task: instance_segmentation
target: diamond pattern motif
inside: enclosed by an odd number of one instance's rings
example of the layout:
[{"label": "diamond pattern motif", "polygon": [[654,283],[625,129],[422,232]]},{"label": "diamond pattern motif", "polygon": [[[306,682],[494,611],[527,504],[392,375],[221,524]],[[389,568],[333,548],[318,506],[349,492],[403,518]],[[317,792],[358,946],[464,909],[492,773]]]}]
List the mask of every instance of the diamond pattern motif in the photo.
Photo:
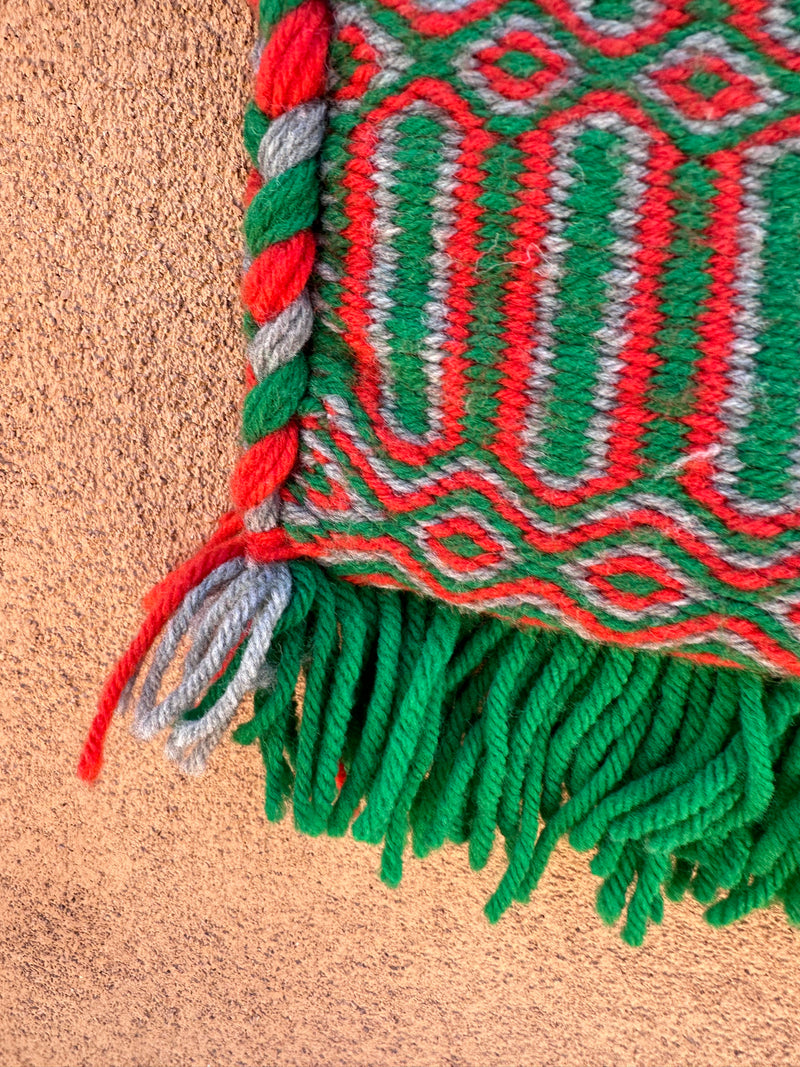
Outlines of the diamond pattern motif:
[{"label": "diamond pattern motif", "polygon": [[532,114],[558,93],[577,84],[580,78],[579,66],[539,22],[525,16],[513,15],[494,25],[492,35],[473,41],[459,56],[456,64],[462,82],[475,89],[492,110],[500,114],[517,115]]},{"label": "diamond pattern motif", "polygon": [[694,133],[712,135],[739,125],[747,119],[767,114],[785,101],[785,94],[775,88],[760,66],[746,55],[731,48],[723,37],[713,33],[703,32],[688,36],[678,48],[669,51],[655,64],[643,71],[636,81],[647,96],[671,109],[685,126]]}]

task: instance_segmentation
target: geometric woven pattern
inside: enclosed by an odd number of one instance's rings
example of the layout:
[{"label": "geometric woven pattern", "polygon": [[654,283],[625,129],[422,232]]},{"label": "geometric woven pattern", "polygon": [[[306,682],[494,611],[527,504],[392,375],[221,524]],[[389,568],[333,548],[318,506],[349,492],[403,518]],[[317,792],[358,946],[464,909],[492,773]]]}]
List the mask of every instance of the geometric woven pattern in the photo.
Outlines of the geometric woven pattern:
[{"label": "geometric woven pattern", "polygon": [[282,524],[298,550],[354,581],[413,589],[461,605],[625,645],[668,650],[706,662],[758,665],[765,671],[800,674],[800,3],[708,0],[541,0],[540,4],[484,0],[351,0],[336,5],[329,129],[322,148],[323,212],[309,391],[301,411],[300,465],[283,490]]}]

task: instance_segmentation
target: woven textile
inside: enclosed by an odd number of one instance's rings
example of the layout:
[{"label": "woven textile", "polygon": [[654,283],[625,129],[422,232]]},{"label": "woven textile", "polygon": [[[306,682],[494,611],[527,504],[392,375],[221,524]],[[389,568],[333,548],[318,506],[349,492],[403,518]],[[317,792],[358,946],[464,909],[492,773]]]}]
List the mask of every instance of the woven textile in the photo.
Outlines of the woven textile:
[{"label": "woven textile", "polygon": [[[698,19],[686,4],[604,4],[336,5],[335,78],[328,136],[322,154],[326,211],[310,391],[301,410],[303,467],[287,483],[284,523],[292,541],[345,576],[396,583],[458,604],[575,629],[580,635],[800,673],[800,557],[797,550],[800,492],[800,324],[798,230],[800,175],[800,80],[774,44],[716,3]],[[759,24],[789,28],[771,7]]]},{"label": "woven textile", "polygon": [[[278,819],[289,796],[300,830],[344,833],[384,844],[382,876],[396,884],[409,831],[419,856],[447,840],[468,841],[473,867],[485,865],[499,827],[510,864],[487,909],[491,919],[531,893],[559,837],[594,853],[600,915],[612,922],[628,909],[624,936],[633,944],[687,886],[720,924],[779,898],[793,922],[800,911],[800,537],[800,6],[796,0],[471,0],[262,0],[253,95],[243,126],[252,168],[244,227],[248,255],[242,289],[248,362],[242,457],[231,481],[234,506],[206,546],[151,594],[149,619],[107,685],[81,768],[94,778],[111,711],[127,703],[147,649],[162,634],[138,699],[133,728],[147,738],[170,726],[168,752],[188,770],[200,769],[248,692],[256,691],[254,715],[234,736],[260,744],[267,772],[267,814]],[[160,683],[189,633],[182,683],[164,698]]]}]

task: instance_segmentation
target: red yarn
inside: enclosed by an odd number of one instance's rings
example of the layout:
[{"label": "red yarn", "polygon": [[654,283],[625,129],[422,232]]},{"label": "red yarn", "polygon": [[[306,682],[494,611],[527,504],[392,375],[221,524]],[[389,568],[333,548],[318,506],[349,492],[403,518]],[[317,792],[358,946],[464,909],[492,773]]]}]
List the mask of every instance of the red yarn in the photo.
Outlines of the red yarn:
[{"label": "red yarn", "polygon": [[164,590],[175,584],[182,571],[192,567],[201,552],[208,551],[214,547],[232,538],[240,536],[243,530],[243,524],[240,515],[235,511],[229,511],[218,520],[217,528],[206,542],[203,548],[190,560],[182,564],[147,592],[142,600],[142,605],[145,611],[149,612],[163,599]]},{"label": "red yarn", "polygon": [[338,766],[338,770],[336,778],[336,785],[339,790],[341,790],[347,778],[347,772],[343,762],[340,759]]},{"label": "red yarn", "polygon": [[253,95],[256,104],[271,120],[299,105],[323,95],[326,87],[327,71],[326,65],[330,20],[327,5],[320,0],[307,0],[282,18],[273,29],[264,49],[256,76]]},{"label": "red yarn", "polygon": [[263,185],[263,180],[258,170],[253,167],[249,173],[242,199],[245,209],[249,206],[253,198]]},{"label": "red yarn", "polygon": [[305,230],[297,233],[286,240],[267,247],[255,258],[242,282],[241,293],[243,302],[257,323],[261,325],[278,314],[298,297],[305,288],[313,266],[315,250],[315,242],[311,231]]},{"label": "red yarn", "polygon": [[291,422],[258,441],[240,458],[231,480],[231,493],[234,503],[243,511],[260,504],[286,480],[293,467],[298,448],[298,428]]},{"label": "red yarn", "polygon": [[[105,683],[98,702],[98,710],[92,723],[82,751],[78,766],[78,776],[86,781],[96,780],[102,765],[104,741],[121,694],[141,663],[163,627],[187,594],[215,569],[224,563],[244,553],[244,541],[240,534],[222,540],[220,527],[210,541],[190,560],[178,568],[152,590],[148,598],[150,610],[139,631]],[[230,513],[222,519],[227,528]]]}]

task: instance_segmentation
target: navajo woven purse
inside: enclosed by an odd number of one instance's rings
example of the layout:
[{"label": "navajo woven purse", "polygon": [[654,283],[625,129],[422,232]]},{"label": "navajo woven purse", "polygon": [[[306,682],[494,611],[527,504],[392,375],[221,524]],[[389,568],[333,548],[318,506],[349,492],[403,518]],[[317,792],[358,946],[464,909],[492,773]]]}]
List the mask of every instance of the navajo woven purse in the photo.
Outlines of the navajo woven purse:
[{"label": "navajo woven purse", "polygon": [[[206,545],[148,596],[149,617],[108,681],[79,766],[84,779],[96,778],[113,710],[133,705],[133,730],[145,739],[168,729],[167,753],[188,771],[200,770],[250,692],[253,714],[232,732],[238,742],[259,744],[266,771],[266,815],[278,820],[289,797],[297,829],[382,843],[382,878],[398,883],[407,842],[420,857],[447,841],[466,843],[476,870],[502,840],[508,866],[485,911],[492,920],[533,892],[559,839],[592,854],[600,915],[634,944],[687,889],[720,925],[777,900],[800,923],[800,3],[789,0],[337,0],[261,0],[254,94],[243,128],[252,167],[244,226],[248,253],[242,287],[248,360],[242,455],[231,480],[233,507]],[[177,658],[184,674],[172,692],[162,693],[162,678]]]}]

